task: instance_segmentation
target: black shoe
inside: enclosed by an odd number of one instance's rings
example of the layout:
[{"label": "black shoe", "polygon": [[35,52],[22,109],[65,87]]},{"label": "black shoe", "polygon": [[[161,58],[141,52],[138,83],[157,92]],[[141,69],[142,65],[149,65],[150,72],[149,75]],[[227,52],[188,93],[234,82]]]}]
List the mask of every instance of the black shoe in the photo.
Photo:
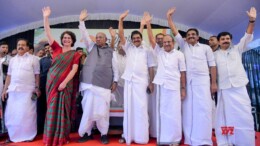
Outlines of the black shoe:
[{"label": "black shoe", "polygon": [[78,141],[78,143],[82,143],[88,141],[88,140],[92,140],[93,139],[93,135],[92,134],[88,136],[88,134],[86,132],[83,137],[81,137]]},{"label": "black shoe", "polygon": [[102,135],[101,138],[101,143],[104,144],[108,144],[109,142],[107,135]]}]

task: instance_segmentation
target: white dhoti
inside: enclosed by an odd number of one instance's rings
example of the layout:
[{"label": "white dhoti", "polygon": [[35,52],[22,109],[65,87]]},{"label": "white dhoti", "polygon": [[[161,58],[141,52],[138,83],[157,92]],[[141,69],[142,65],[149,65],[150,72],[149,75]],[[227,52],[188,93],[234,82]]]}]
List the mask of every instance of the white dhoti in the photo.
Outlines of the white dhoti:
[{"label": "white dhoti", "polygon": [[87,89],[82,91],[83,93],[83,98],[81,104],[82,104],[83,112],[82,118],[80,124],[78,132],[81,137],[86,133],[91,134],[92,127],[93,127],[95,121],[98,129],[102,135],[106,135],[108,133],[109,123],[109,112],[111,96],[111,90],[95,86],[90,86]]},{"label": "white dhoti", "polygon": [[149,123],[149,135],[154,138],[158,137],[157,136],[157,131],[156,133],[157,129],[156,118],[157,114],[156,109],[156,87],[155,85],[154,92],[150,94],[149,93],[148,100],[148,107]]},{"label": "white dhoti", "polygon": [[181,103],[180,90],[173,90],[167,89],[161,86],[157,86],[157,107],[156,105],[157,111],[157,116],[157,143],[160,145],[164,145],[177,144],[181,141],[182,135],[182,130],[181,107]]},{"label": "white dhoti", "polygon": [[[242,87],[225,89],[218,90],[218,101],[216,113],[216,123],[215,130],[217,138],[217,142],[218,146],[225,146],[229,144],[232,145],[232,144],[238,146],[255,146],[255,137],[254,124],[253,117],[251,111],[251,103],[245,86]],[[231,135],[229,131],[227,135],[222,135],[222,131],[221,127],[234,127],[233,135],[232,133]]]},{"label": "white dhoti", "polygon": [[215,129],[215,122],[216,110],[216,106],[215,99],[213,99],[212,102],[212,128]]},{"label": "white dhoti", "polygon": [[8,94],[7,104],[5,112],[5,124],[8,131],[8,133],[9,137],[12,142],[20,142],[29,140],[33,140],[37,133],[37,126],[36,119],[37,121],[36,106],[36,101],[31,100],[32,94],[32,92],[16,92],[10,91]]},{"label": "white dhoti", "polygon": [[212,134],[212,102],[210,90],[210,86],[209,84],[203,85],[195,85],[187,84],[187,95],[185,99],[183,101],[182,114],[183,124],[183,128],[185,139],[185,144],[192,145],[192,146],[205,145],[212,145],[212,138],[211,140]]},{"label": "white dhoti", "polygon": [[147,144],[149,140],[149,134],[148,113],[148,107],[147,94],[146,92],[147,86],[146,84],[136,83],[129,81],[125,80],[124,93],[124,110],[123,131],[123,135],[126,140],[126,143],[129,144],[133,141],[136,143],[143,144]]}]

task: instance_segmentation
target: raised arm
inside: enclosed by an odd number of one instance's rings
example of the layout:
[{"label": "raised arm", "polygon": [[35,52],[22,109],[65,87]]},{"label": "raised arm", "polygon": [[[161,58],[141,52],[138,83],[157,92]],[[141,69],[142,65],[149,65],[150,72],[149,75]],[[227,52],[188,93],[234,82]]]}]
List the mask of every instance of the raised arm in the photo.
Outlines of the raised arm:
[{"label": "raised arm", "polygon": [[125,37],[124,37],[123,22],[124,18],[128,15],[129,11],[128,9],[127,11],[126,11],[120,15],[119,19],[119,23],[118,27],[119,31],[119,35],[120,41],[122,45],[125,45],[126,41]]},{"label": "raised arm", "polygon": [[176,9],[177,8],[170,8],[167,13],[167,16],[168,24],[171,30],[175,37],[178,33],[178,31],[173,21],[172,16],[174,13]]},{"label": "raised arm", "polygon": [[248,34],[252,34],[254,30],[255,22],[257,14],[256,9],[253,7],[252,6],[248,12],[247,10],[247,14],[249,18],[249,23],[246,31]]},{"label": "raised arm", "polygon": [[142,18],[140,22],[140,27],[139,32],[142,33],[143,33],[144,26],[146,25],[145,18],[144,17],[146,12],[145,12],[143,17]]},{"label": "raised arm", "polygon": [[249,18],[248,28],[247,26],[246,34],[241,38],[239,42],[236,46],[238,49],[242,57],[242,53],[248,51],[250,48],[246,46],[253,40],[253,35],[252,35],[254,30],[255,22],[257,15],[256,9],[253,7],[252,6],[248,12],[247,10],[247,14]]},{"label": "raised arm", "polygon": [[151,26],[151,22],[152,18],[148,12],[145,12],[144,15],[145,20],[147,27],[147,31],[150,44],[154,50],[154,47],[155,49],[156,43],[155,38],[154,38]]},{"label": "raised arm", "polygon": [[43,17],[44,27],[45,33],[47,37],[48,41],[48,42],[51,46],[53,44],[54,40],[51,34],[50,29],[49,21],[49,17],[51,13],[51,11],[50,7],[45,7],[42,9]]},{"label": "raised arm", "polygon": [[174,13],[176,9],[177,8],[170,8],[167,13],[167,16],[168,24],[172,32],[176,39],[176,40],[178,43],[181,49],[183,49],[185,42],[184,40],[179,33],[178,30],[175,25],[173,21],[172,16]]},{"label": "raised arm", "polygon": [[109,32],[111,36],[111,40],[110,47],[113,49],[115,49],[115,44],[116,36],[116,32],[111,26],[109,29]]},{"label": "raised arm", "polygon": [[83,21],[87,20],[88,14],[87,15],[87,10],[85,9],[81,11],[79,18],[79,24],[80,22],[79,28],[82,35],[82,38],[88,50],[86,51],[90,52],[94,45],[95,44],[90,37],[90,36],[85,26],[85,22]]}]

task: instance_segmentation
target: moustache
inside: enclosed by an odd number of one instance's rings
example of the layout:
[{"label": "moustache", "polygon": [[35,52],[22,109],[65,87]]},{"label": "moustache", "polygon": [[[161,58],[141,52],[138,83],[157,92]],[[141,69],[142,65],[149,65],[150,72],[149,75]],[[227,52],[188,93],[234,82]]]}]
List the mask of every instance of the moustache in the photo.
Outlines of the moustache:
[{"label": "moustache", "polygon": [[139,43],[141,41],[134,41],[134,43],[138,42]]},{"label": "moustache", "polygon": [[231,44],[229,42],[225,42],[222,44]]},{"label": "moustache", "polygon": [[17,49],[19,50],[23,50],[25,49],[21,47],[19,48]]},{"label": "moustache", "polygon": [[192,39],[196,39],[194,37],[190,37],[189,39],[188,37],[188,40]]},{"label": "moustache", "polygon": [[164,45],[164,47],[172,47],[169,45]]}]

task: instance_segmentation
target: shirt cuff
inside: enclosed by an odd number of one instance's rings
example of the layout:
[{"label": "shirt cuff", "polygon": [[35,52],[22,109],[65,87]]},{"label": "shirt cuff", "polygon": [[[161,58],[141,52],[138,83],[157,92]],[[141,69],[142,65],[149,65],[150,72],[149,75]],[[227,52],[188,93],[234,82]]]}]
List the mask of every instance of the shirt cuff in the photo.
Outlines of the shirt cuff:
[{"label": "shirt cuff", "polygon": [[216,66],[216,65],[215,61],[208,61],[209,66],[211,67]]},{"label": "shirt cuff", "polygon": [[118,77],[114,77],[113,80],[113,82],[118,82]]},{"label": "shirt cuff", "polygon": [[154,67],[158,64],[154,63],[153,64],[149,64],[148,67]]},{"label": "shirt cuff", "polygon": [[80,21],[79,24],[79,29],[84,30],[85,28],[85,22],[84,21]]},{"label": "shirt cuff", "polygon": [[253,34],[249,34],[245,32],[244,37],[244,38],[248,38],[253,39]]},{"label": "shirt cuff", "polygon": [[182,39],[182,37],[179,32],[175,37],[177,39]]}]

